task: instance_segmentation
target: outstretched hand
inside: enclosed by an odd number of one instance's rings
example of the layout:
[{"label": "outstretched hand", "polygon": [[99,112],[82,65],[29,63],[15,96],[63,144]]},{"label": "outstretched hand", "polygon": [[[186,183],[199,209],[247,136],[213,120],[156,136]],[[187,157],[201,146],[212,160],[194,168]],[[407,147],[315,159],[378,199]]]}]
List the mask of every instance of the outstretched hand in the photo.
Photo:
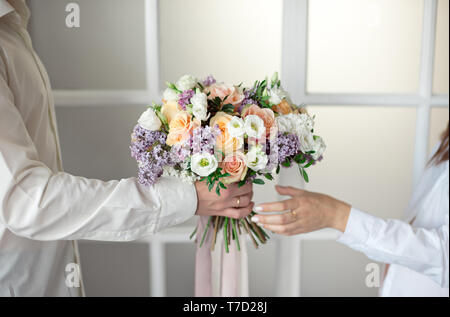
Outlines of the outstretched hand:
[{"label": "outstretched hand", "polygon": [[226,190],[221,190],[221,196],[218,196],[215,191],[209,191],[208,187],[205,182],[197,182],[195,185],[197,191],[198,203],[196,215],[211,216],[223,216],[238,219],[246,217],[252,212],[254,205],[252,201],[253,197],[253,187],[251,183],[245,185],[239,188],[237,183],[228,185]]},{"label": "outstretched hand", "polygon": [[276,186],[276,190],[280,195],[291,196],[292,198],[284,201],[262,204],[256,207],[254,211],[261,212],[284,212],[280,214],[265,215],[259,214],[251,219],[259,224],[263,227],[276,233],[288,236],[315,231],[325,228],[333,228],[344,232],[352,206],[326,195],[311,192],[291,187]]}]

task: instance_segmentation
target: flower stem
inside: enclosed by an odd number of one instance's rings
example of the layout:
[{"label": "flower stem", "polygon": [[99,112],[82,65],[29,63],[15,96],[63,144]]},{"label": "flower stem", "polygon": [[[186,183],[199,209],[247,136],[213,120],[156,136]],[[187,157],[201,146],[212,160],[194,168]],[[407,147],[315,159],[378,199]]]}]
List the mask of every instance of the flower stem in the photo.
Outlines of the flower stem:
[{"label": "flower stem", "polygon": [[209,217],[207,225],[204,231],[202,239],[200,244],[200,248],[201,248],[205,240],[207,233],[208,232],[212,217]]},{"label": "flower stem", "polygon": [[217,236],[219,227],[219,223],[220,217],[218,216],[215,217],[214,232],[213,241],[211,247],[211,251],[214,251],[215,245],[217,240]]},{"label": "flower stem", "polygon": [[237,247],[238,251],[240,251],[240,247],[239,238],[237,234],[235,219],[231,219],[232,224],[233,228],[233,231]]},{"label": "flower stem", "polygon": [[224,236],[224,241],[226,253],[229,253],[228,242],[228,233],[227,235],[228,230],[228,226],[229,218],[227,218],[229,217],[225,218],[224,229],[223,228]]},{"label": "flower stem", "polygon": [[241,220],[242,223],[246,231],[250,237],[255,248],[256,249],[258,249],[258,245],[259,246],[250,229],[246,221],[245,220]]}]

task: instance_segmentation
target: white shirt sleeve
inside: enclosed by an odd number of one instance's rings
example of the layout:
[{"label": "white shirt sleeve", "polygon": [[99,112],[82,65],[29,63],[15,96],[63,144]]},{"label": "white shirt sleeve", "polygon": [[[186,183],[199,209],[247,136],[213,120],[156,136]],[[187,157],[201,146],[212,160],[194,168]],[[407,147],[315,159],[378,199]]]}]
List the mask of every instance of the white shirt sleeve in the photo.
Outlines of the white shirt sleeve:
[{"label": "white shirt sleeve", "polygon": [[352,209],[345,232],[340,237],[338,241],[356,250],[364,253],[373,260],[391,264],[396,264],[401,265],[427,276],[437,283],[442,287],[449,288],[449,218],[447,214],[445,224],[439,228],[431,229],[415,228],[404,222],[397,220],[384,220],[362,212],[356,209]]},{"label": "white shirt sleeve", "polygon": [[106,182],[74,176],[64,173],[55,173],[39,160],[38,153],[29,135],[20,112],[14,104],[14,98],[6,80],[5,68],[0,67],[0,222],[16,235],[42,241],[82,239],[116,241],[134,240],[168,227],[181,223],[193,216],[197,207],[197,195],[193,185],[183,183],[175,179],[163,179],[151,188],[141,186],[135,178]]}]

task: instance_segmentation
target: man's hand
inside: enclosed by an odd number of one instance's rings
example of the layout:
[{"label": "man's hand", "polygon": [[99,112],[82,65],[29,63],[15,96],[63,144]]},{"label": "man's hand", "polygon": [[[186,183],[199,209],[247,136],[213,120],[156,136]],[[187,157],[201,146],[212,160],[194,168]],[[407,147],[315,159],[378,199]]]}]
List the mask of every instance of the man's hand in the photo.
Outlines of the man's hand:
[{"label": "man's hand", "polygon": [[237,184],[233,184],[227,185],[227,190],[221,190],[221,196],[218,196],[215,191],[209,191],[206,182],[196,182],[195,185],[197,191],[198,201],[198,205],[196,215],[209,216],[223,216],[238,219],[248,216],[252,211],[254,204],[252,201],[253,195],[253,188],[252,184],[247,184],[239,188]]},{"label": "man's hand", "polygon": [[343,202],[326,195],[318,193],[314,193],[291,187],[285,187],[277,186],[276,188],[279,194],[291,196],[293,198],[284,201],[262,204],[254,209],[258,212],[285,212],[281,214],[265,215],[260,214],[252,218],[253,221],[259,223],[265,228],[273,232],[288,236],[310,232],[325,228],[333,228],[344,232],[346,227],[351,208],[351,206]]}]

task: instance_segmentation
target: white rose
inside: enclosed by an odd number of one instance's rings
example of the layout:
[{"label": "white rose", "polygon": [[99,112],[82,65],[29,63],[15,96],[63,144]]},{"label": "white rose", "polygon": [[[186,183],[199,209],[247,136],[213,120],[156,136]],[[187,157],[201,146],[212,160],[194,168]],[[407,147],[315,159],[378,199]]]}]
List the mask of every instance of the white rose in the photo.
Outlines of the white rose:
[{"label": "white rose", "polygon": [[191,161],[191,170],[198,175],[204,177],[208,176],[216,170],[218,166],[218,162],[215,156],[211,154],[207,153],[197,153],[192,156]]},{"label": "white rose", "polygon": [[300,127],[308,130],[311,131],[314,129],[314,119],[308,114],[300,114],[295,116],[299,117],[298,118],[298,123]]},{"label": "white rose", "polygon": [[231,121],[229,123],[228,121],[227,127],[229,134],[233,137],[238,138],[242,137],[245,133],[244,124],[244,122],[241,118],[237,117],[233,117]]},{"label": "white rose", "polygon": [[168,102],[174,101],[178,101],[179,97],[179,94],[174,90],[170,88],[168,88],[164,91],[163,95],[163,99]]},{"label": "white rose", "polygon": [[277,117],[276,120],[277,125],[279,132],[284,133],[293,133],[295,129],[294,128],[294,114],[289,114],[287,115],[282,115]]},{"label": "white rose", "polygon": [[191,98],[191,102],[193,106],[192,111],[194,116],[198,119],[202,121],[206,121],[208,119],[207,106],[208,106],[207,95],[203,93],[197,93]]},{"label": "white rose", "polygon": [[300,146],[300,150],[304,153],[315,150],[314,149],[315,143],[313,134],[309,130],[305,129],[298,129],[296,133],[299,139]]},{"label": "white rose", "polygon": [[268,157],[264,151],[263,151],[261,146],[253,146],[247,154],[246,156],[247,162],[249,168],[255,171],[260,171],[265,169],[268,163]]},{"label": "white rose", "polygon": [[158,131],[161,129],[161,125],[162,125],[161,121],[158,117],[155,112],[152,108],[150,108],[144,112],[140,117],[138,121],[138,124],[143,128],[152,131]]},{"label": "white rose", "polygon": [[322,156],[326,149],[326,145],[322,137],[318,136],[315,136],[313,137],[315,142],[314,143],[313,150],[316,152],[312,154],[312,158],[315,160],[317,160]]},{"label": "white rose", "polygon": [[272,104],[278,105],[279,104],[284,100],[282,99],[289,99],[289,95],[286,91],[281,88],[273,88],[269,90],[268,93],[270,97],[269,102]]},{"label": "white rose", "polygon": [[253,115],[247,115],[249,116],[245,117],[244,126],[245,132],[248,136],[249,137],[259,139],[263,136],[265,136],[266,131],[265,127],[264,122],[259,116]]},{"label": "white rose", "polygon": [[184,75],[177,81],[176,86],[179,90],[183,91],[187,90],[192,89],[196,86],[197,82],[197,79],[191,75]]}]

